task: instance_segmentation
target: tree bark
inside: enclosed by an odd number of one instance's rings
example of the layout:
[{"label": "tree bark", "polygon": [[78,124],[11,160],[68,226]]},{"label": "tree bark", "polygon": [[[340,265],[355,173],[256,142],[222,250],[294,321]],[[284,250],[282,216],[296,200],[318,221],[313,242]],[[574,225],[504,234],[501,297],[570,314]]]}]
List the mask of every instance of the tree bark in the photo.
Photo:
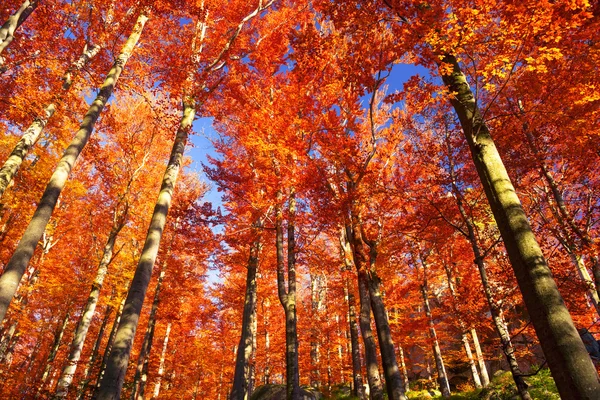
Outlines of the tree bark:
[{"label": "tree bark", "polygon": [[[56,102],[51,102],[45,107],[41,116],[36,117],[15,146],[8,158],[0,169],[0,198],[1,198],[13,179],[30,150],[39,138],[48,121],[55,113],[57,106]],[[95,56],[99,53],[101,47],[97,45],[92,46],[88,49],[87,44],[82,54],[69,68],[63,76],[63,93],[68,91],[72,85],[72,73],[80,70]],[[59,100],[61,96],[58,94],[57,99]]]},{"label": "tree bark", "polygon": [[502,237],[527,309],[561,397],[566,400],[573,399],[596,399],[600,390],[600,382],[594,366],[577,331],[556,285],[506,170],[465,76],[462,72],[455,57],[451,55],[445,55],[442,61],[453,66],[452,74],[441,76],[449,91],[455,94],[451,102],[458,116],[471,151],[473,160]]},{"label": "tree bark", "polygon": [[1,55],[2,53],[9,45],[13,41],[15,32],[25,21],[37,7],[39,4],[39,0],[25,0],[17,11],[9,17],[0,29],[0,66],[4,65],[4,59]]},{"label": "tree bark", "polygon": [[346,280],[346,290],[348,294],[349,321],[351,345],[351,349],[353,373],[353,395],[361,400],[365,400],[365,393],[363,383],[361,363],[357,324],[356,317],[356,302],[355,295],[350,290],[350,286],[348,280]]},{"label": "tree bark", "polygon": [[383,390],[377,360],[377,348],[371,328],[371,303],[366,265],[367,261],[364,246],[360,232],[360,225],[358,219],[353,212],[352,219],[352,227],[348,229],[355,267],[357,271],[358,278],[359,300],[360,304],[359,323],[365,349],[365,360],[367,371],[367,379],[369,386],[370,400],[383,400]]},{"label": "tree bark", "polygon": [[253,352],[254,339],[256,335],[256,315],[257,285],[256,276],[259,263],[259,256],[261,245],[260,236],[250,245],[250,253],[247,266],[247,273],[245,299],[242,320],[242,331],[240,341],[238,346],[233,383],[233,387],[230,396],[230,400],[245,400],[250,397],[250,359]]},{"label": "tree bark", "polygon": [[155,384],[152,399],[158,399],[160,391],[162,378],[164,374],[165,366],[165,359],[168,342],[172,324],[169,321],[166,331],[162,349],[159,368],[158,373],[157,380]]},{"label": "tree bark", "polygon": [[466,330],[465,324],[456,305],[459,300],[454,286],[452,272],[449,266],[444,262],[444,268],[447,275],[448,284],[452,298],[452,304],[454,313],[456,316],[461,332],[461,339],[467,358],[468,363],[472,373],[474,383],[477,389],[482,387],[482,383],[473,358]]},{"label": "tree bark", "polygon": [[62,343],[62,339],[70,318],[70,311],[67,311],[65,316],[59,329],[56,330],[54,337],[54,341],[49,354],[46,360],[45,367],[44,371],[41,378],[35,398],[40,397],[42,393],[47,379],[48,379],[53,362],[55,358]]},{"label": "tree bark", "polygon": [[481,376],[482,383],[483,387],[487,387],[490,383],[489,376],[485,362],[476,330],[473,327],[470,331],[473,341],[477,359]]},{"label": "tree bark", "polygon": [[99,298],[101,289],[110,264],[112,260],[115,243],[118,235],[125,224],[126,220],[126,210],[122,214],[119,209],[115,209],[112,227],[105,245],[103,255],[98,267],[96,276],[91,289],[90,294],[79,321],[71,344],[71,348],[65,365],[58,382],[55,397],[56,399],[65,398],[72,383],[81,355],[87,334],[93,318]]},{"label": "tree bark", "polygon": [[[119,308],[115,317],[109,338],[105,348],[102,361],[99,369],[97,378],[92,397],[93,400],[97,399],[101,381],[104,376],[110,353],[115,342],[117,331],[121,318],[125,303],[126,298],[123,299],[120,304]],[[83,397],[85,390],[81,391]]]},{"label": "tree bark", "polygon": [[96,122],[112,93],[119,77],[124,67],[140,37],[144,26],[148,18],[143,11],[138,18],[130,36],[122,48],[121,52],[108,74],[96,98],[92,103],[81,124],[79,130],[62,157],[49,182],[30,222],[18,245],[0,277],[0,321],[4,319],[9,305],[15,293],[22,276],[33,255],[36,246],[43,234],[46,226],[57,203],[58,199],[76,160],[88,141],[90,137]]},{"label": "tree bark", "polygon": [[[475,259],[474,261],[479,271],[484,292],[496,331],[501,341],[502,349],[510,368],[514,380],[520,396],[524,399],[531,399],[527,389],[528,386],[524,380],[514,353],[514,349],[511,341],[510,334],[504,321],[501,308],[495,300],[487,275],[486,265],[476,236],[475,225],[468,215],[464,207],[464,200],[462,194],[457,185],[454,167],[454,162],[451,155],[451,150],[449,142],[447,142],[448,148],[449,162],[451,183],[458,210],[468,231],[462,232],[466,237],[471,245]],[[482,374],[484,387],[489,384],[489,378],[481,352],[475,329],[471,330],[474,341]]]},{"label": "tree bark", "polygon": [[156,324],[156,313],[157,313],[160,300],[160,294],[169,257],[170,257],[170,249],[165,254],[165,258],[157,282],[151,310],[149,317],[148,324],[138,359],[138,361],[133,383],[133,389],[129,400],[143,400],[145,389],[147,383],[148,373],[149,357],[152,346]]},{"label": "tree bark", "polygon": [[[280,188],[277,193],[276,222],[277,281],[278,295],[281,304],[285,311],[286,323],[286,396],[287,400],[300,400],[299,372],[298,363],[298,345],[296,321],[296,284],[295,261],[295,223],[294,219],[296,211],[295,194],[293,187],[290,191],[288,208],[289,213],[288,226],[287,289],[286,286],[285,271],[283,221],[282,206],[281,206],[283,194]],[[274,161],[277,176],[278,174],[278,165]]]},{"label": "tree bark", "polygon": [[185,99],[183,106],[183,114],[162,183],[142,252],[125,303],[121,320],[117,329],[115,341],[110,353],[105,374],[101,381],[97,399],[102,400],[115,400],[119,398],[121,392],[130,355],[131,348],[137,327],[143,303],[158,251],[179,170],[182,165],[184,151],[187,140],[195,115],[195,105],[191,99]]},{"label": "tree bark", "polygon": [[78,388],[76,397],[78,400],[83,398],[83,395],[89,383],[89,375],[91,370],[94,366],[98,357],[104,333],[114,307],[109,304],[106,308],[105,314],[100,328],[97,337],[91,354],[86,364],[83,375],[80,381]]},{"label": "tree bark", "polygon": [[432,341],[432,345],[436,366],[438,373],[438,381],[443,398],[449,398],[451,395],[449,384],[441,351],[439,344],[429,303],[428,296],[427,280],[425,278],[421,288],[421,292],[423,297],[425,313],[428,321],[430,337]]},{"label": "tree bark", "polygon": [[367,239],[365,234],[361,232],[362,238],[369,247],[369,261],[370,269],[367,275],[370,299],[378,337],[387,391],[389,399],[398,400],[402,400],[406,399],[402,380],[396,358],[395,351],[386,309],[383,300],[381,292],[381,281],[376,272],[376,262],[378,251],[379,240],[376,241]]}]

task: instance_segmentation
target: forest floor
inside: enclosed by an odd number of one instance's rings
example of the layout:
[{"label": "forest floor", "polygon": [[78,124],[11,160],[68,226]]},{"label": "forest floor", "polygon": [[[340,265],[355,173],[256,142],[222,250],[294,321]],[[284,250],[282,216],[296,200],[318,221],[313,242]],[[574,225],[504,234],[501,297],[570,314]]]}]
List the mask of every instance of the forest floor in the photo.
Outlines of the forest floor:
[{"label": "forest floor", "polygon": [[[462,392],[455,391],[450,398],[452,400],[514,400],[519,399],[514,382],[510,373],[505,371],[496,374],[487,388],[481,389],[466,388]],[[532,399],[537,400],[560,400],[555,383],[550,374],[550,372],[547,368],[539,371],[539,373],[526,379]],[[407,393],[408,399],[442,399],[441,393],[436,390],[412,390]],[[335,395],[330,398],[332,400],[351,400],[354,398],[341,395]],[[418,387],[419,382],[415,382],[414,387]]]}]

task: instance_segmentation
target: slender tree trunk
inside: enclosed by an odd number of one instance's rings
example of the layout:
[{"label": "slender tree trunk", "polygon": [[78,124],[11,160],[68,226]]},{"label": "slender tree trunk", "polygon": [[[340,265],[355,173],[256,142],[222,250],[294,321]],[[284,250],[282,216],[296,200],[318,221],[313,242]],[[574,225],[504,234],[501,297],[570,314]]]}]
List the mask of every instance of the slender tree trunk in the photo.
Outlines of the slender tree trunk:
[{"label": "slender tree trunk", "polygon": [[[381,293],[380,285],[382,281],[377,275],[373,267],[367,276],[368,282],[370,299],[377,331],[383,366],[387,391],[389,399],[398,400],[406,399],[402,380],[396,358],[394,346],[386,310]],[[374,252],[376,255],[375,245],[371,249],[372,264],[374,265]]]},{"label": "slender tree trunk", "polygon": [[485,362],[476,330],[473,327],[470,331],[473,341],[477,359],[481,375],[481,378],[483,387],[487,387],[490,383],[489,376]]},{"label": "slender tree trunk", "polygon": [[369,384],[369,394],[371,400],[383,400],[383,389],[378,367],[377,354],[377,349],[371,326],[371,315],[370,299],[366,274],[366,270],[358,271],[359,299],[360,304],[359,323],[363,339],[365,350],[365,360],[367,371],[367,380]]},{"label": "slender tree trunk", "polygon": [[441,77],[450,91],[455,94],[451,102],[458,116],[471,151],[473,160],[503,240],[529,314],[561,397],[566,400],[575,399],[597,399],[600,388],[600,382],[595,368],[575,327],[546,262],[503,163],[493,141],[488,128],[478,108],[476,100],[455,57],[451,55],[445,55],[442,61],[453,66],[453,73]]},{"label": "slender tree trunk", "polygon": [[346,281],[346,290],[348,294],[349,319],[350,331],[353,377],[353,395],[357,397],[361,400],[365,400],[365,395],[363,383],[361,363],[357,324],[356,317],[356,302],[354,294],[350,290],[348,281]]},{"label": "slender tree trunk", "polygon": [[171,329],[171,324],[169,321],[166,331],[161,354],[160,363],[159,367],[157,380],[155,384],[152,399],[158,399],[160,391],[162,378],[164,374],[165,364],[165,359],[168,342]]},{"label": "slender tree trunk", "polygon": [[474,382],[476,388],[481,388],[482,386],[481,380],[475,363],[472,354],[464,322],[460,314],[456,305],[459,300],[453,282],[452,272],[449,266],[444,262],[444,268],[447,275],[448,284],[452,298],[452,305],[462,334],[461,338],[469,366],[471,370]]},{"label": "slender tree trunk", "polygon": [[404,383],[404,388],[407,393],[410,389],[410,384],[405,360],[404,353],[403,349],[401,345],[398,345],[399,358],[400,362],[401,370],[403,375]]},{"label": "slender tree trunk", "polygon": [[36,246],[42,236],[64,186],[76,160],[88,141],[98,118],[108,100],[111,96],[118,79],[124,67],[140,37],[148,17],[142,11],[130,36],[125,43],[121,52],[108,74],[96,98],[92,103],[81,124],[79,130],[61,159],[47,186],[35,212],[17,247],[0,278],[0,320],[4,319],[9,305],[15,293],[22,276],[33,255]]},{"label": "slender tree trunk", "polygon": [[310,340],[310,355],[311,361],[310,384],[311,387],[320,387],[320,359],[319,361],[320,346],[316,321],[318,317],[320,309],[319,276],[312,273],[310,275],[311,299],[311,310],[313,317],[313,325],[310,332],[311,337]]},{"label": "slender tree trunk", "polygon": [[86,364],[77,392],[76,398],[79,399],[83,398],[83,395],[89,383],[89,375],[91,370],[94,366],[98,357],[102,341],[106,327],[110,319],[110,314],[111,316],[114,307],[109,305],[106,308],[104,317],[99,331],[91,354]]},{"label": "slender tree trunk", "polygon": [[[523,123],[523,128],[528,144],[538,163],[540,174],[550,189],[551,200],[548,202],[554,202],[558,211],[553,209],[552,213],[558,223],[559,229],[564,234],[564,239],[559,238],[559,241],[569,255],[581,278],[585,283],[587,296],[594,307],[598,315],[600,315],[600,298],[598,290],[595,283],[591,278],[584,264],[581,252],[585,247],[590,250],[593,246],[593,242],[589,235],[585,232],[576,224],[567,207],[558,184],[546,164],[544,157],[539,150],[535,143],[535,137],[529,129],[528,123]],[[581,240],[581,244],[577,244],[574,236],[569,229]],[[523,112],[522,106],[520,106],[521,112]]]},{"label": "slender tree trunk", "polygon": [[350,231],[351,244],[355,266],[357,271],[358,279],[359,297],[360,307],[359,322],[365,349],[365,360],[367,371],[367,378],[369,386],[369,393],[371,400],[383,400],[383,390],[378,368],[376,343],[371,328],[371,302],[368,285],[368,280],[366,266],[367,262],[364,247],[360,233],[359,222],[353,214],[352,221],[352,227]]},{"label": "slender tree trunk", "polygon": [[50,352],[46,360],[44,372],[43,373],[39,384],[38,385],[38,390],[35,397],[38,398],[42,394],[46,381],[49,377],[51,368],[59,349],[62,342],[62,338],[67,327],[71,312],[67,311],[62,323],[55,333],[54,337],[54,341]]},{"label": "slender tree trunk", "polygon": [[[296,209],[294,188],[290,190],[289,205],[288,238],[288,253],[287,266],[288,272],[287,287],[286,289],[285,271],[283,223],[283,217],[281,204],[282,200],[282,189],[278,190],[277,195],[276,218],[277,281],[278,295],[280,301],[285,312],[286,320],[286,398],[289,400],[300,400],[299,374],[298,361],[298,346],[296,326],[296,286],[295,263],[295,229],[294,220]],[[279,177],[278,168],[276,165],[276,173]]]},{"label": "slender tree trunk", "polygon": [[253,350],[254,338],[256,334],[256,311],[257,285],[256,276],[259,263],[259,254],[261,245],[259,236],[251,245],[250,249],[250,253],[248,261],[245,298],[242,321],[242,329],[240,341],[238,346],[233,383],[233,387],[230,396],[230,400],[245,400],[250,397],[250,383],[247,378],[250,378],[250,360]]},{"label": "slender tree trunk", "polygon": [[271,372],[270,349],[270,337],[269,333],[270,317],[269,309],[270,303],[268,298],[263,300],[261,304],[262,308],[264,336],[265,340],[265,347],[264,351],[265,357],[265,366],[263,374],[264,379],[263,384],[267,385],[271,383],[270,377]]},{"label": "slender tree trunk", "polygon": [[83,311],[75,332],[68,357],[60,378],[58,382],[55,397],[58,399],[66,397],[78,365],[88,331],[95,313],[96,308],[105,277],[108,271],[109,264],[111,263],[116,240],[119,233],[125,224],[126,218],[124,213],[120,215],[119,210],[115,210],[112,227],[105,245],[103,255],[98,267],[96,276],[94,281],[86,304]]},{"label": "slender tree trunk", "polygon": [[[7,19],[0,29],[0,55],[7,48],[14,38],[14,33],[25,21],[37,7],[40,1],[36,0],[25,0],[17,11]],[[4,65],[4,58],[0,56],[0,66]]]},{"label": "slender tree trunk", "polygon": [[449,398],[451,395],[448,379],[438,340],[429,303],[428,296],[427,282],[425,278],[421,288],[423,298],[425,311],[427,318],[429,327],[430,337],[433,342],[432,347],[438,373],[438,381],[443,398]]},{"label": "slender tree trunk", "polygon": [[105,400],[114,400],[119,399],[130,355],[131,348],[137,327],[143,303],[158,251],[173,193],[178,174],[182,164],[184,151],[190,129],[195,116],[195,104],[190,100],[185,99],[183,106],[183,114],[173,147],[167,168],[164,175],[159,195],[154,210],[144,246],[125,303],[121,320],[117,329],[115,342],[110,353],[105,374],[100,383],[98,399]]},{"label": "slender tree trunk", "polygon": [[[56,110],[57,106],[56,102],[51,102],[45,107],[41,116],[36,117],[32,123],[27,129],[21,138],[17,143],[8,158],[0,169],[0,198],[1,198],[13,179],[20,166],[32,147],[38,140],[49,119],[53,116]],[[92,58],[98,54],[101,48],[98,44],[89,48],[86,46],[82,54],[68,69],[63,76],[63,93],[68,91],[72,85],[72,74],[82,69]],[[60,94],[56,97],[60,99]]]},{"label": "slender tree trunk", "polygon": [[166,255],[157,282],[151,310],[149,317],[148,324],[138,359],[138,361],[133,383],[133,389],[129,400],[143,400],[147,380],[149,357],[152,346],[156,324],[156,314],[158,310],[161,289],[170,253],[170,249],[166,253]]},{"label": "slender tree trunk", "polygon": [[[519,393],[523,399],[531,399],[527,389],[527,385],[523,378],[514,353],[514,349],[511,341],[510,334],[504,321],[501,308],[494,299],[491,286],[488,279],[486,267],[483,256],[476,237],[474,224],[468,215],[464,207],[462,194],[458,187],[455,176],[453,160],[449,141],[447,142],[450,165],[450,175],[452,186],[459,212],[467,229],[466,235],[471,245],[473,253],[475,257],[474,261],[479,271],[484,292],[496,331],[501,341],[502,349],[511,370],[512,375]],[[489,383],[489,378],[479,350],[478,357],[482,374],[486,371],[483,381],[484,387]],[[475,340],[478,335],[473,336],[477,351],[480,342]]]},{"label": "slender tree trunk", "polygon": [[[116,339],[117,331],[119,326],[125,303],[126,297],[121,302],[114,321],[109,338],[104,351],[102,362],[101,362],[92,398],[97,399],[101,381],[104,376],[108,362],[110,354]],[[86,392],[84,390],[82,393]]]}]

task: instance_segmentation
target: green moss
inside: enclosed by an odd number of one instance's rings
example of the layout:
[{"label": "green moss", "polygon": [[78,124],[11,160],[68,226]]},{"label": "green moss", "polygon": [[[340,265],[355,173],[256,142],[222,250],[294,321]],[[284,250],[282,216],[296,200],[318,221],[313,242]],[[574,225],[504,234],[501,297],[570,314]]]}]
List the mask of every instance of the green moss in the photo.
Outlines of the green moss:
[{"label": "green moss", "polygon": [[[453,400],[514,400],[519,398],[511,373],[506,372],[497,373],[488,387],[484,389],[477,389],[467,392],[453,393],[450,399]],[[560,400],[557,389],[548,369],[543,369],[537,374],[526,379],[532,399],[537,400]],[[441,395],[437,390],[434,396],[431,390],[424,389],[412,391],[407,394],[409,399],[442,399]]]}]

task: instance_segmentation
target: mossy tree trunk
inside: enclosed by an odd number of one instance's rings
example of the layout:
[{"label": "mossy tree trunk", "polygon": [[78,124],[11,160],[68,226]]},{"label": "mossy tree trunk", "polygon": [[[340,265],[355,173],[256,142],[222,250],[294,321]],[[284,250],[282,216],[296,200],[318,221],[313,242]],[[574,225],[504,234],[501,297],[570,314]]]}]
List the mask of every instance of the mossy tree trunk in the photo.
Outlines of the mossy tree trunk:
[{"label": "mossy tree trunk", "polygon": [[527,309],[559,392],[563,399],[597,399],[600,392],[600,383],[597,372],[577,331],[561,296],[506,170],[472,92],[455,56],[446,54],[441,61],[452,66],[452,73],[441,76],[450,93],[455,93],[450,102],[458,116],[472,155],[473,160],[503,240]]}]

